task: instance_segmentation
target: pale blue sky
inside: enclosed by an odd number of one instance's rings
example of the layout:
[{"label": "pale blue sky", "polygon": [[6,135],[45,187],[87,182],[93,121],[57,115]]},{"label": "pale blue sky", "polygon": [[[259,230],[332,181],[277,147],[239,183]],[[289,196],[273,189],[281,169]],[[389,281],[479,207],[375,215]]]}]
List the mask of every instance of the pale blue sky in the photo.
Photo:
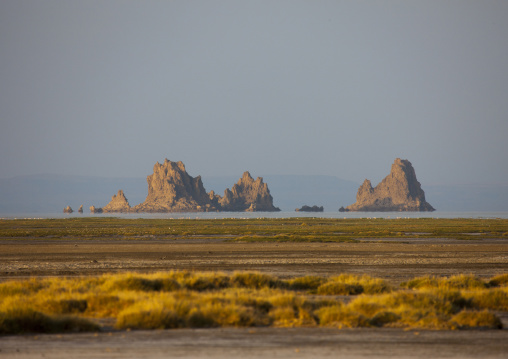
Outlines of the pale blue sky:
[{"label": "pale blue sky", "polygon": [[421,184],[508,183],[508,1],[429,0],[421,1],[133,1],[121,0],[73,1],[1,0],[0,9],[0,177],[44,173],[78,175],[144,177],[152,172],[153,163],[167,159],[184,162],[191,176],[240,175],[247,169],[255,176],[273,174],[325,174],[359,182],[368,177],[375,184],[387,175],[396,156],[412,161]]}]

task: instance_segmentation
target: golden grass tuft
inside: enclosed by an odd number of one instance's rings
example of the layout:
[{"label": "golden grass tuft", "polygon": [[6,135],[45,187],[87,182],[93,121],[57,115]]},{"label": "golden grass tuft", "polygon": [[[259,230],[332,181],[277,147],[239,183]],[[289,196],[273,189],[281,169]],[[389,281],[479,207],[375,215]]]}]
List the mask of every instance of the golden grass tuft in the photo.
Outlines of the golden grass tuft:
[{"label": "golden grass tuft", "polygon": [[0,334],[5,335],[32,333],[50,333],[73,332],[82,332],[99,331],[100,327],[96,324],[82,318],[62,316],[49,316],[43,313],[34,310],[30,308],[12,308],[5,312],[0,312]]},{"label": "golden grass tuft", "polygon": [[486,310],[481,311],[463,311],[457,314],[450,319],[459,329],[503,329],[502,323],[499,318],[492,313]]},{"label": "golden grass tuft", "polygon": [[508,286],[508,273],[504,274],[502,274],[492,277],[488,283],[489,286],[493,286],[497,287],[501,286],[504,287]]},{"label": "golden grass tuft", "polygon": [[504,311],[508,311],[508,288],[493,288],[488,290],[484,290],[468,291],[464,293],[464,296],[470,300],[472,306],[479,309],[487,309]]},{"label": "golden grass tuft", "polygon": [[462,274],[449,277],[438,278],[434,276],[427,276],[415,278],[407,282],[402,283],[401,286],[405,288],[412,289],[425,289],[440,288],[452,290],[455,289],[473,289],[486,288],[487,284],[479,278],[471,274]]},{"label": "golden grass tuft", "polygon": [[317,315],[321,326],[331,326],[339,328],[347,328],[366,327],[370,327],[369,319],[362,314],[358,312],[352,310],[346,306],[338,305],[320,308],[317,312]]},{"label": "golden grass tuft", "polygon": [[377,294],[391,292],[393,287],[385,280],[371,277],[366,275],[359,276],[348,274],[342,274],[331,278],[325,283],[321,285],[317,288],[317,293],[323,295],[355,295],[363,293],[368,294]]},{"label": "golden grass tuft", "polygon": [[179,315],[173,311],[159,306],[147,309],[137,307],[133,306],[122,312],[117,316],[116,328],[121,329],[172,329],[185,327],[185,323]]},{"label": "golden grass tuft", "polygon": [[272,288],[276,288],[281,286],[282,284],[280,280],[270,275],[256,272],[235,272],[231,278],[231,282],[233,286],[240,287],[256,289],[265,288],[263,287]]},{"label": "golden grass tuft", "polygon": [[[282,327],[329,326],[340,328],[369,327],[387,327],[415,329],[437,329],[498,328],[496,315],[486,310],[508,311],[508,287],[493,287],[471,275],[455,276],[449,278],[419,277],[403,285],[408,289],[395,289],[383,279],[347,274],[342,274],[331,278],[313,276],[285,279],[257,272],[237,272],[230,274],[211,272],[172,271],[150,274],[130,273],[89,277],[63,278],[47,278],[5,282],[0,285],[0,334],[98,330],[98,326],[85,318],[115,318],[117,329],[159,329],[270,326]],[[355,295],[351,301],[345,303],[336,295]]]},{"label": "golden grass tuft", "polygon": [[320,286],[326,282],[326,278],[315,276],[303,276],[305,277],[300,277],[292,279],[288,281],[288,289],[300,291],[316,291]]}]

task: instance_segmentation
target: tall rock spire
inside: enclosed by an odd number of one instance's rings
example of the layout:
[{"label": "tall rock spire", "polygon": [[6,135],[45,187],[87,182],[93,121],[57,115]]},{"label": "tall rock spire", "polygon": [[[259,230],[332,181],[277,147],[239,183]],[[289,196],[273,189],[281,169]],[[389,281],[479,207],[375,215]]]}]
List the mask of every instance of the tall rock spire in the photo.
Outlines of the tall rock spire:
[{"label": "tall rock spire", "polygon": [[273,199],[268,188],[267,184],[263,182],[263,178],[259,177],[255,180],[251,177],[250,173],[246,171],[236,184],[234,184],[231,190],[226,189],[224,193],[224,197],[220,198],[219,202],[223,211],[279,211],[281,210],[273,205]]},{"label": "tall rock spire", "polygon": [[132,208],[133,212],[188,212],[205,211],[207,205],[211,205],[210,199],[205,190],[200,175],[194,178],[187,173],[184,165],[181,161],[177,162],[173,162],[166,159],[163,164],[155,163],[152,175],[147,176],[148,190],[148,194],[144,202]]},{"label": "tall rock spire", "polygon": [[409,161],[397,158],[392,165],[390,174],[383,179],[377,186],[373,188],[369,180],[366,179],[358,191],[355,203],[345,208],[345,211],[432,211],[436,210],[425,200],[425,194],[416,178],[415,170]]},{"label": "tall rock spire", "polygon": [[102,208],[103,212],[108,213],[129,212],[131,208],[126,197],[125,196],[123,192],[123,190],[119,190],[117,194],[112,196],[112,200],[106,206]]}]

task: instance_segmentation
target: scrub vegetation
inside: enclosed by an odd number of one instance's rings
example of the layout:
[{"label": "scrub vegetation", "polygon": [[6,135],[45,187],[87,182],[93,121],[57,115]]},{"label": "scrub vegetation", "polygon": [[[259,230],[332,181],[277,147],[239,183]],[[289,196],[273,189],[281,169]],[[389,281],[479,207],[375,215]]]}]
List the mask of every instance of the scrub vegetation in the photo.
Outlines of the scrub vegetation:
[{"label": "scrub vegetation", "polygon": [[[211,272],[171,271],[148,274],[136,273],[109,274],[97,276],[35,278],[0,282],[0,335],[38,332],[42,333],[150,329],[269,326],[274,327],[334,327],[338,328],[381,327],[442,330],[477,328],[497,329],[502,326],[498,314],[508,312],[508,274],[502,273],[487,280],[468,274],[445,277],[426,276],[414,278],[397,286],[383,279],[344,273],[329,277],[311,276],[284,278],[257,272]],[[75,243],[79,241],[189,241],[197,238],[204,246],[208,240],[226,240],[232,243],[250,241],[288,242],[340,242],[368,240],[444,238],[477,240],[508,238],[508,219],[435,219],[431,218],[355,219],[292,218],[280,219],[139,219],[84,217],[82,218],[0,220],[0,240],[33,242],[38,240]]]},{"label": "scrub vegetation", "polygon": [[95,240],[100,239],[117,240],[184,240],[196,238],[201,240],[212,239],[222,239],[245,242],[259,241],[280,242],[346,242],[360,239],[379,240],[390,238],[439,238],[475,240],[499,238],[508,238],[508,219],[466,219],[406,218],[381,219],[377,218],[347,219],[301,218],[218,219],[137,219],[90,217],[78,218],[0,220],[0,239],[10,239]]},{"label": "scrub vegetation", "polygon": [[338,328],[381,327],[442,330],[480,328],[489,329],[500,329],[502,324],[496,313],[508,311],[508,285],[505,273],[484,281],[472,275],[461,275],[439,278],[427,276],[412,279],[396,288],[383,279],[347,274],[330,277],[309,276],[285,279],[257,272],[237,272],[233,273],[209,272],[173,271],[148,274],[130,273],[68,278],[43,278],[0,282],[0,334],[7,335],[35,332],[43,333],[116,330],[269,326],[276,327],[334,327]]}]

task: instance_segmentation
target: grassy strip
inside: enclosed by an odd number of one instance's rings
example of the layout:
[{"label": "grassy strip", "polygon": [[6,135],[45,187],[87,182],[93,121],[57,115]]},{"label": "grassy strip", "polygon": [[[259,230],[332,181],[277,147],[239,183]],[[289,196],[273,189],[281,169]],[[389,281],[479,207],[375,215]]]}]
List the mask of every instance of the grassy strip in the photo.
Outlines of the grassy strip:
[{"label": "grassy strip", "polygon": [[[508,274],[503,274],[485,281],[471,275],[460,275],[447,278],[421,277],[403,284],[401,288],[394,288],[387,282],[379,278],[342,274],[331,278],[312,276],[284,279],[261,273],[240,272],[231,274],[208,272],[173,271],[163,273],[106,275],[98,277],[35,279],[0,283],[0,334],[16,334],[30,332],[96,331],[101,329],[94,321],[101,318],[115,318],[117,329],[150,329],[269,326],[282,327],[316,326],[347,327],[390,327],[416,329],[435,329],[502,328],[501,322],[492,311],[508,311]],[[352,295],[353,299],[346,304],[338,295]]]},{"label": "grassy strip", "polygon": [[387,238],[441,238],[470,239],[508,238],[508,219],[437,219],[431,218],[401,219],[324,219],[320,218],[248,219],[134,219],[86,217],[85,218],[0,220],[0,238],[11,239],[133,239],[141,240],[162,239],[211,238],[220,237],[233,240],[246,241],[302,242],[352,241],[364,238],[380,239]]}]

